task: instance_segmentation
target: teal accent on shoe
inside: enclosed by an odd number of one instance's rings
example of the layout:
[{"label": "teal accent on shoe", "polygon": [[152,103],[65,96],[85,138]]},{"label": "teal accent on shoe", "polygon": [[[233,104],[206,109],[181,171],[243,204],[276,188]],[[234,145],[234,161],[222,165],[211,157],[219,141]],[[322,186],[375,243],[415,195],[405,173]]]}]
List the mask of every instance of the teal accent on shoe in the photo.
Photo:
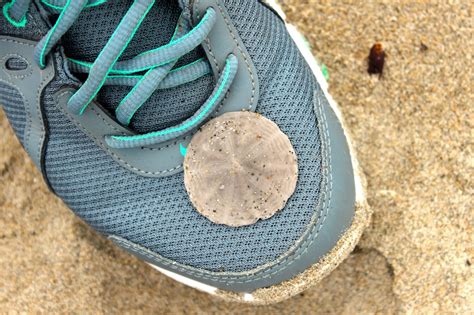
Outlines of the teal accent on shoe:
[{"label": "teal accent on shoe", "polygon": [[8,11],[13,4],[14,4],[16,0],[12,0],[11,2],[5,4],[2,11],[4,16],[10,24],[11,24],[17,28],[22,28],[26,26],[27,22],[26,15],[19,21],[16,21],[10,16]]},{"label": "teal accent on shoe", "polygon": [[330,78],[328,69],[325,64],[321,64],[321,68],[324,78],[325,76],[326,81],[330,80],[328,79]]},{"label": "teal accent on shoe", "polygon": [[182,144],[181,142],[179,146],[180,148],[180,152],[183,157],[185,157],[187,152],[187,148],[182,145]]}]

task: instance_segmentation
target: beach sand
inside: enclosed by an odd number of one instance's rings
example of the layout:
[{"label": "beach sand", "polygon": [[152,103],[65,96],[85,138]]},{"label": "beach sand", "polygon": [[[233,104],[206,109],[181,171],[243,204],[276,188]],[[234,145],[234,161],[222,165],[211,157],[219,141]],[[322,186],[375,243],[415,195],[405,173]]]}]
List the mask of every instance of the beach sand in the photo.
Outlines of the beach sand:
[{"label": "beach sand", "polygon": [[[326,65],[330,74],[330,91],[340,106],[356,143],[359,160],[368,181],[368,200],[374,213],[372,223],[354,252],[328,277],[315,287],[287,301],[274,305],[257,307],[224,302],[170,280],[142,262],[118,249],[80,221],[56,198],[48,191],[40,176],[14,136],[2,111],[0,115],[0,273],[0,312],[17,311],[60,313],[164,313],[168,314],[227,313],[285,314],[294,313],[320,314],[335,313],[468,313],[474,311],[474,264],[473,155],[474,124],[473,97],[474,5],[469,1],[439,1],[403,1],[398,5],[393,1],[310,1],[287,0],[284,7],[289,19],[307,36],[318,59]],[[387,55],[385,73],[381,79],[367,74],[366,58],[370,48],[376,41],[383,42]]]}]

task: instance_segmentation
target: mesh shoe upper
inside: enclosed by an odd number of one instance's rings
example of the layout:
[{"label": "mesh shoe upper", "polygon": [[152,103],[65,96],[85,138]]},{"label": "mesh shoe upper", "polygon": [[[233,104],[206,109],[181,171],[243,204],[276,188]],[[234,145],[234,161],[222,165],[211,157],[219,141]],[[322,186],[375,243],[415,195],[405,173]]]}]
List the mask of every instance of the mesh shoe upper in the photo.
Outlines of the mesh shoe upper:
[{"label": "mesh shoe upper", "polygon": [[[78,82],[66,71],[60,54],[55,57],[56,77],[43,93],[44,113],[49,129],[49,137],[46,149],[45,166],[48,179],[55,193],[79,216],[97,230],[107,235],[116,235],[142,246],[164,257],[182,264],[211,271],[246,271],[273,261],[288,251],[302,235],[317,210],[321,177],[321,145],[317,125],[317,119],[313,110],[313,92],[318,88],[312,73],[288,34],[284,24],[275,14],[257,1],[225,0],[226,7],[233,22],[256,67],[260,83],[260,96],[257,111],[277,123],[283,132],[288,135],[298,156],[299,178],[296,191],[285,208],[272,218],[247,227],[233,228],[213,224],[194,210],[188,199],[181,174],[163,178],[146,178],[132,173],[120,166],[79,129],[75,127],[55,104],[54,93],[66,86],[77,86]],[[207,96],[211,78],[203,78],[191,87],[183,87],[162,91],[155,101],[165,109],[180,99],[196,100]],[[143,131],[173,123],[172,119],[160,115],[161,111],[154,110],[156,106],[143,106],[134,126]],[[99,94],[99,102],[113,104],[122,92],[110,89]],[[172,109],[179,112],[178,119],[185,119],[194,109],[194,102],[181,107],[176,106]],[[10,118],[19,104],[18,98],[13,97],[14,101],[2,100]],[[26,29],[21,30],[21,36],[38,40],[38,28]],[[0,33],[18,35],[19,31],[6,26],[0,26]],[[10,119],[15,129],[21,130],[22,119]],[[31,11],[29,21],[41,24],[41,19]],[[190,59],[198,57],[201,52],[194,52]],[[144,32],[142,36],[150,38],[151,34]],[[88,17],[99,19],[101,14]],[[147,121],[148,117],[159,117]],[[128,1],[122,0],[124,6]],[[150,124],[157,121],[158,125]]]}]

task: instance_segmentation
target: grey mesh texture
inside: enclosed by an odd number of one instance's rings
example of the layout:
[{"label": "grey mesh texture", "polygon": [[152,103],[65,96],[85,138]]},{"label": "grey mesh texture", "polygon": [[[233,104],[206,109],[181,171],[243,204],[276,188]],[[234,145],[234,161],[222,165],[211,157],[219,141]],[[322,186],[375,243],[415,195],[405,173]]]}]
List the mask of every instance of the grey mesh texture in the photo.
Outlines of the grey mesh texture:
[{"label": "grey mesh texture", "polygon": [[[206,100],[211,93],[215,85],[212,75],[206,75],[200,79],[176,88],[156,91],[136,113],[129,127],[140,133],[156,131],[178,124],[192,115]],[[62,42],[69,58],[93,62],[99,54],[134,0],[114,0],[99,6],[84,9],[79,18],[63,38]],[[177,2],[168,0],[157,0],[130,43],[119,60],[129,59],[149,50],[159,47],[168,43],[174,32],[181,10]],[[98,101],[112,114],[123,99],[128,94],[132,88],[123,86],[104,86],[98,94]],[[177,67],[191,62],[205,56],[200,47],[184,57],[178,62]],[[191,94],[193,97],[183,97]]]},{"label": "grey mesh texture", "polygon": [[[226,0],[227,8],[256,66],[260,83],[261,93],[257,111],[275,122],[289,137],[298,155],[299,178],[295,194],[290,199],[285,209],[270,219],[248,227],[234,228],[213,224],[192,208],[184,187],[182,174],[156,179],[138,176],[121,167],[80,130],[76,128],[54,104],[53,94],[64,86],[75,86],[74,81],[65,74],[61,64],[56,65],[57,77],[44,92],[45,115],[50,130],[45,163],[47,175],[54,190],[76,214],[101,233],[117,235],[182,264],[214,271],[245,271],[270,262],[289,250],[302,235],[315,212],[319,197],[321,162],[321,152],[316,117],[313,111],[313,92],[317,87],[311,72],[287,33],[283,24],[272,12],[256,1]],[[171,100],[168,108],[182,115],[192,107],[181,106],[176,100],[194,98],[199,105],[206,100],[207,95],[199,102],[199,84],[163,91],[160,102]],[[119,98],[110,87],[109,96]]]},{"label": "grey mesh texture", "polygon": [[4,109],[7,117],[11,125],[18,137],[22,143],[24,135],[24,131],[26,124],[26,114],[24,105],[24,101],[22,97],[16,88],[10,86],[0,81],[0,104]]}]

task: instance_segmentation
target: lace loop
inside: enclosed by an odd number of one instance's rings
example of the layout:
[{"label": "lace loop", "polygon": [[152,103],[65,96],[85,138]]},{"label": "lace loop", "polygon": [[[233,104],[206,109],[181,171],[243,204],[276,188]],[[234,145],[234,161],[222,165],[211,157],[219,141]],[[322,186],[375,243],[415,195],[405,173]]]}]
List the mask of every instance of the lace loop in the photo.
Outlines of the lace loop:
[{"label": "lace loop", "polygon": [[3,8],[3,13],[6,19],[14,26],[18,28],[25,27],[27,22],[26,16],[28,11],[31,0],[13,0],[10,2],[5,4]]}]

